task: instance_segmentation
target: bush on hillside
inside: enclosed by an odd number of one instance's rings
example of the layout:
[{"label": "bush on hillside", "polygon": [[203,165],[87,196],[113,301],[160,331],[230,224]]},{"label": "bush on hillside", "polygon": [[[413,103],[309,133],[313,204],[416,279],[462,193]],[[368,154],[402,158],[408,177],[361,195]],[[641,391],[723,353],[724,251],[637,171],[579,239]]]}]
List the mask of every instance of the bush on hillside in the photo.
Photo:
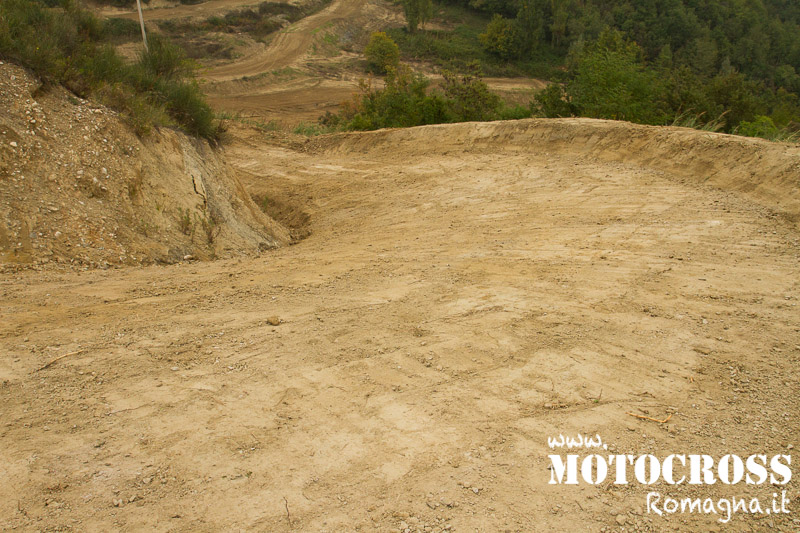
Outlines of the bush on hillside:
[{"label": "bush on hillside", "polygon": [[377,74],[386,74],[390,68],[397,68],[399,64],[399,49],[396,43],[384,32],[373,32],[364,51],[369,70]]},{"label": "bush on hillside", "polygon": [[658,124],[664,121],[664,113],[659,109],[658,94],[658,82],[654,72],[646,70],[641,49],[634,43],[625,40],[619,32],[611,30],[601,35],[597,41],[586,47],[576,62],[575,75],[567,86],[570,102],[579,112],[581,116],[610,119],[625,120],[648,124]]},{"label": "bush on hillside", "polygon": [[484,121],[497,119],[502,102],[499,96],[491,92],[486,84],[482,79],[478,65],[472,64],[468,73],[460,76],[452,72],[444,71],[443,76],[444,80],[443,91],[454,121]]},{"label": "bush on hillside", "polygon": [[1,0],[0,5],[0,57],[31,69],[45,84],[61,84],[81,96],[99,95],[104,102],[127,117],[138,133],[150,130],[149,120],[158,120],[151,125],[178,125],[190,133],[216,141],[219,131],[211,110],[191,75],[192,65],[179,48],[156,35],[150,37],[150,51],[142,53],[136,63],[126,63],[106,40],[108,26],[71,0]]},{"label": "bush on hillside", "polygon": [[519,36],[517,26],[513,20],[507,19],[498,14],[495,14],[487,27],[485,33],[479,34],[479,40],[488,52],[492,53],[505,60],[512,59],[518,56],[520,50],[518,46]]},{"label": "bush on hillside", "polygon": [[445,71],[442,90],[429,90],[430,80],[412,70],[406,65],[401,64],[398,68],[390,68],[383,89],[374,89],[369,82],[361,81],[361,93],[351,102],[345,103],[338,114],[328,114],[320,120],[325,126],[350,130],[371,130],[390,127],[406,127],[433,124],[481,120],[495,120],[503,118],[523,118],[531,115],[528,109],[520,107],[509,108],[503,106],[501,99],[490,91],[474,65],[471,73],[461,76]]},{"label": "bush on hillside", "polygon": [[570,117],[574,115],[574,110],[568,101],[563,88],[560,84],[553,83],[537,93],[531,103],[531,112],[536,115],[547,118],[555,118]]}]

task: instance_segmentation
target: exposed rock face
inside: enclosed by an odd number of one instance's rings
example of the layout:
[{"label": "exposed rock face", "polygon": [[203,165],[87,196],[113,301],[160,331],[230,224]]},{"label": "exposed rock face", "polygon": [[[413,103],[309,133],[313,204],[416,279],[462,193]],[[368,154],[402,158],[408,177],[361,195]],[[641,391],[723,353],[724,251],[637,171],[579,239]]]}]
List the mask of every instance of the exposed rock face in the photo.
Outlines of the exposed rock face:
[{"label": "exposed rock face", "polygon": [[223,157],[206,143],[162,127],[143,140],[131,132],[115,111],[75,97],[60,87],[42,91],[39,82],[24,69],[4,63],[0,67],[0,265],[33,266],[55,262],[84,267],[178,261],[189,255],[199,259],[257,252],[289,241],[288,230],[261,213],[241,186]]}]

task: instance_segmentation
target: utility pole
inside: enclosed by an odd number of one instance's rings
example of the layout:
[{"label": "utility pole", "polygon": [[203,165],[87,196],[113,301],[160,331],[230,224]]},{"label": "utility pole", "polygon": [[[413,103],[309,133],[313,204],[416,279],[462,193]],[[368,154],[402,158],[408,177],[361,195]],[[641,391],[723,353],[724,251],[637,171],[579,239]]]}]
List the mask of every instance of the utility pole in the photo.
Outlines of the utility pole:
[{"label": "utility pole", "polygon": [[137,7],[141,30],[145,51],[148,51],[148,47],[146,34],[145,29],[141,4],[141,0],[137,0]]}]

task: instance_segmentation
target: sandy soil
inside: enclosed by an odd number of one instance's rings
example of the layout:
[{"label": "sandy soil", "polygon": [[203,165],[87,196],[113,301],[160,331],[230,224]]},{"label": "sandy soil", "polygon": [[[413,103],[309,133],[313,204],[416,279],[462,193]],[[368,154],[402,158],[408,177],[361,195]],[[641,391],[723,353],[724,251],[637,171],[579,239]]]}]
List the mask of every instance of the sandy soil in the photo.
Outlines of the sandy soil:
[{"label": "sandy soil", "polygon": [[333,25],[357,17],[369,17],[370,12],[382,13],[382,9],[373,2],[362,0],[334,0],[329,6],[318,13],[305,18],[280,31],[270,44],[252,55],[212,69],[204,73],[204,78],[210,81],[226,81],[238,79],[247,76],[253,76],[292,65],[307,53],[320,28]]},{"label": "sandy soil", "polygon": [[[291,204],[310,219],[312,235],[300,243],[253,259],[72,274],[28,272],[0,281],[3,309],[0,329],[3,420],[0,437],[4,471],[0,513],[6,524],[26,529],[289,530],[535,531],[579,529],[709,530],[714,520],[680,515],[668,520],[644,513],[645,486],[549,487],[547,436],[595,432],[621,453],[780,453],[799,440],[796,423],[800,338],[797,227],[768,207],[773,201],[757,192],[738,195],[701,183],[706,176],[632,162],[624,138],[683,151],[676,138],[703,134],[583,121],[459,125],[326,138],[296,149],[275,145],[253,132],[241,130],[227,154],[250,190]],[[791,516],[734,518],[733,530],[793,529]],[[773,145],[714,136],[710,143],[736,154],[750,145],[769,157]],[[598,159],[589,139],[621,137],[619,152]],[[635,419],[626,412],[672,418],[667,425]],[[726,491],[716,487],[703,494],[718,497]]]},{"label": "sandy soil", "polygon": [[[0,278],[0,520],[4,528],[37,531],[634,531],[797,531],[800,517],[792,515],[738,515],[725,526],[716,515],[655,516],[645,509],[646,485],[550,486],[548,436],[599,434],[612,452],[637,454],[790,454],[800,439],[797,421],[800,366],[800,209],[799,148],[700,132],[586,120],[451,125],[322,137],[307,142],[233,125],[225,155],[247,190],[302,241],[252,258],[107,270],[18,272]],[[281,56],[255,55],[213,75],[224,81],[303,60],[317,24],[356,12],[342,0],[272,43]],[[657,487],[673,497],[763,497],[785,488],[793,501],[800,496],[796,476],[787,487]],[[326,106],[324,99],[297,101],[299,116],[311,106]],[[325,81],[300,91],[327,93]]]}]

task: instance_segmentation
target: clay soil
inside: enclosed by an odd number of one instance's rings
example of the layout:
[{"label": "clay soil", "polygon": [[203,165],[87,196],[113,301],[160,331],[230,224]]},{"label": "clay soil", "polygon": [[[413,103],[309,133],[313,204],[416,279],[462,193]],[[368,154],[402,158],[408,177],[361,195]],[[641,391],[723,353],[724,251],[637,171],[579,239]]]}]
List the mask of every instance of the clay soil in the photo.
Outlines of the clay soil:
[{"label": "clay soil", "polygon": [[[797,531],[800,517],[791,502],[792,514],[738,515],[724,525],[715,514],[649,514],[644,499],[652,489],[674,497],[761,497],[765,502],[784,489],[793,502],[800,497],[796,477],[782,486],[550,485],[549,454],[548,437],[599,434],[610,452],[630,454],[791,455],[800,441],[797,413],[800,406],[800,192],[800,148],[689,130],[574,119],[449,125],[301,139],[232,123],[223,154],[255,201],[293,233],[296,244],[241,258],[77,272],[57,267],[5,273],[0,280],[0,526],[29,531]],[[208,73],[226,91],[250,87],[237,76],[272,65],[308,65],[309,28],[357,12],[339,0],[272,46],[286,51],[285,58],[244,57],[241,72],[230,66]]]}]

